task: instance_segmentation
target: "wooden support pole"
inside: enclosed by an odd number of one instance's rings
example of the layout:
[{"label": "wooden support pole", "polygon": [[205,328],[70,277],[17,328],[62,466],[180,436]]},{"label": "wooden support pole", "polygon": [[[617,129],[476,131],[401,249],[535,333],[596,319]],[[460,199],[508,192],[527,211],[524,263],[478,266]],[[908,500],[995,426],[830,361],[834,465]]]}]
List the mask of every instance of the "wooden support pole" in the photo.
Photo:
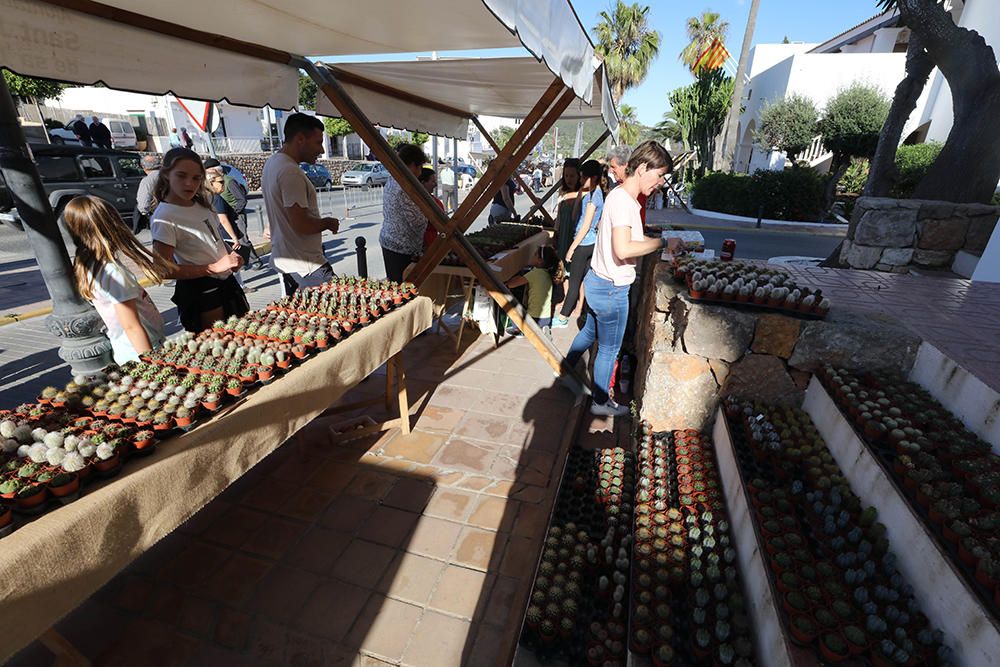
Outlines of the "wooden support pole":
[{"label": "wooden support pole", "polygon": [[[350,97],[330,71],[302,57],[291,63],[305,71],[384,165],[398,184],[445,239],[440,239],[434,244],[446,250],[446,239],[473,274],[522,331],[527,339],[539,352],[556,373],[569,373],[581,390],[587,393],[586,385],[575,371],[566,364],[562,355],[544,334],[533,319],[529,317],[507,288],[497,277],[467,239],[449,223],[448,218],[363,112]],[[547,130],[574,98],[573,90],[567,90],[563,97],[556,103],[542,122],[548,121]],[[434,265],[443,258],[443,253]]]},{"label": "wooden support pole", "polygon": [[[579,156],[581,163],[589,158],[611,134],[610,130],[606,130],[584,153]],[[557,181],[550,189],[527,213],[526,217],[530,218],[536,209],[544,206],[548,199],[559,190],[560,185]]]},{"label": "wooden support pole", "polygon": [[[544,208],[543,203],[527,184],[525,183],[523,178],[519,173],[515,172],[526,193],[535,205],[531,210],[532,212],[537,209],[541,211],[548,222],[554,227],[555,222],[550,213]],[[474,116],[472,120],[493,150],[499,154],[500,149],[489,133],[485,129],[480,122],[478,118]],[[525,218],[530,219],[530,214]]]},{"label": "wooden support pole", "polygon": [[[447,243],[449,235],[455,232],[464,232],[471,224],[513,172],[518,164],[525,159],[532,149],[576,97],[572,89],[565,89],[564,93],[539,122],[535,129],[513,153],[509,155],[510,141],[504,148],[504,167],[495,175],[496,179],[482,191],[479,201],[471,204],[468,196],[452,219],[452,223],[444,238],[440,238],[429,247],[410,275],[410,280],[419,286],[426,279],[448,252]],[[514,317],[515,324],[520,326],[520,322]],[[486,175],[479,182],[485,181]]]}]

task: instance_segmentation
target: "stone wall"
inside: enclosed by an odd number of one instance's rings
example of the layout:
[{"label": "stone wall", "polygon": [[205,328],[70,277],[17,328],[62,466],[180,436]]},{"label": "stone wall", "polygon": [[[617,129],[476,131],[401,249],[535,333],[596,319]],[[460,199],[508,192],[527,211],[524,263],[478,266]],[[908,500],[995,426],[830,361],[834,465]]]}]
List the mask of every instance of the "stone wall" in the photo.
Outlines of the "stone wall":
[{"label": "stone wall", "polygon": [[810,373],[826,363],[854,368],[910,370],[921,341],[893,321],[837,309],[836,303],[825,321],[807,320],[774,313],[692,303],[685,287],[674,282],[669,264],[659,263],[644,270],[644,296],[639,315],[637,389],[642,417],[651,421],[655,430],[686,428],[707,429],[720,398],[730,394],[748,398],[757,398],[779,404],[800,405]]},{"label": "stone wall", "polygon": [[859,269],[870,269],[905,273],[912,267],[937,268],[950,268],[960,250],[978,257],[983,253],[1000,215],[1000,207],[977,204],[957,204],[949,202],[862,197],[857,200],[846,239],[843,244],[839,258],[841,265]]}]

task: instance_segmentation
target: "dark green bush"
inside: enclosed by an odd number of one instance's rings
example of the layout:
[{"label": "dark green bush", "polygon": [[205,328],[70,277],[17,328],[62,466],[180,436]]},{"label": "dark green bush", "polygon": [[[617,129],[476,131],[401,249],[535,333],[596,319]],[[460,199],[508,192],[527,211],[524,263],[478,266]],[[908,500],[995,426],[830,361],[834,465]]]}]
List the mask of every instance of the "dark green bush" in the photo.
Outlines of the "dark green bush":
[{"label": "dark green bush", "polygon": [[943,144],[936,142],[900,146],[897,152],[895,162],[899,177],[891,195],[896,198],[909,198],[919,183],[923,179],[930,167],[937,158],[943,148]]},{"label": "dark green bush", "polygon": [[763,219],[799,221],[818,221],[824,211],[826,178],[810,168],[797,167],[781,171],[758,170],[753,176],[738,174],[712,173],[699,180],[693,187],[692,204],[695,208],[748,217],[756,217],[761,206]]}]

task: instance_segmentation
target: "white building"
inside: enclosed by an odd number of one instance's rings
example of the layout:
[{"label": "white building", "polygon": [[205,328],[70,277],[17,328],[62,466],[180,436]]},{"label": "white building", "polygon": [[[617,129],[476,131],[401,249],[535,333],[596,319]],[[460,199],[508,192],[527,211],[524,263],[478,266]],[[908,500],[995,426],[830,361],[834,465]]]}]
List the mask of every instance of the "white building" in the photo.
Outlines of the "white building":
[{"label": "white building", "polygon": [[[896,11],[888,11],[873,17],[835,36],[821,44],[764,44],[753,47],[748,66],[747,102],[739,124],[735,164],[736,170],[751,173],[757,169],[780,168],[784,165],[783,155],[776,156],[754,144],[752,137],[764,106],[795,94],[806,96],[821,110],[838,91],[856,82],[874,85],[891,98],[897,85],[904,77],[909,30],[900,26]],[[908,143],[945,140],[952,126],[953,118],[950,90],[940,71],[935,69],[904,129],[903,140]],[[948,0],[946,4],[958,25],[977,31],[991,45],[1000,46],[1000,3],[993,0]],[[798,157],[821,169],[829,165],[830,157],[823,149],[820,136],[815,138],[812,148]]]},{"label": "white building", "polygon": [[[208,136],[212,136],[215,147],[219,152],[256,152],[268,143],[268,120],[272,121],[272,133],[277,132],[280,120],[263,110],[232,105],[225,102],[213,104],[209,123],[204,130],[200,129],[192,116],[203,119],[206,103],[179,99],[173,96],[154,96],[115,90],[101,87],[67,87],[57,99],[47,100],[41,111],[45,116],[65,123],[78,113],[128,120],[132,125],[145,131],[153,143],[148,149],[164,151],[169,148],[168,137],[172,128],[186,128],[195,143],[196,150],[208,153]],[[280,145],[280,140],[275,136],[276,145]],[[30,107],[23,110],[31,113]]]}]

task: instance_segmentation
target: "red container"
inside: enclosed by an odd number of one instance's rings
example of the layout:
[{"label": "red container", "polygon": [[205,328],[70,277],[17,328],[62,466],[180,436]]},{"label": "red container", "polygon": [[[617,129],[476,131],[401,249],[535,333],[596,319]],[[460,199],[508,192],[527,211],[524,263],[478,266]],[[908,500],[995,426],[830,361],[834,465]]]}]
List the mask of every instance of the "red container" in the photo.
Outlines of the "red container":
[{"label": "red container", "polygon": [[724,239],[720,256],[721,261],[732,261],[735,255],[736,243],[734,239]]}]

